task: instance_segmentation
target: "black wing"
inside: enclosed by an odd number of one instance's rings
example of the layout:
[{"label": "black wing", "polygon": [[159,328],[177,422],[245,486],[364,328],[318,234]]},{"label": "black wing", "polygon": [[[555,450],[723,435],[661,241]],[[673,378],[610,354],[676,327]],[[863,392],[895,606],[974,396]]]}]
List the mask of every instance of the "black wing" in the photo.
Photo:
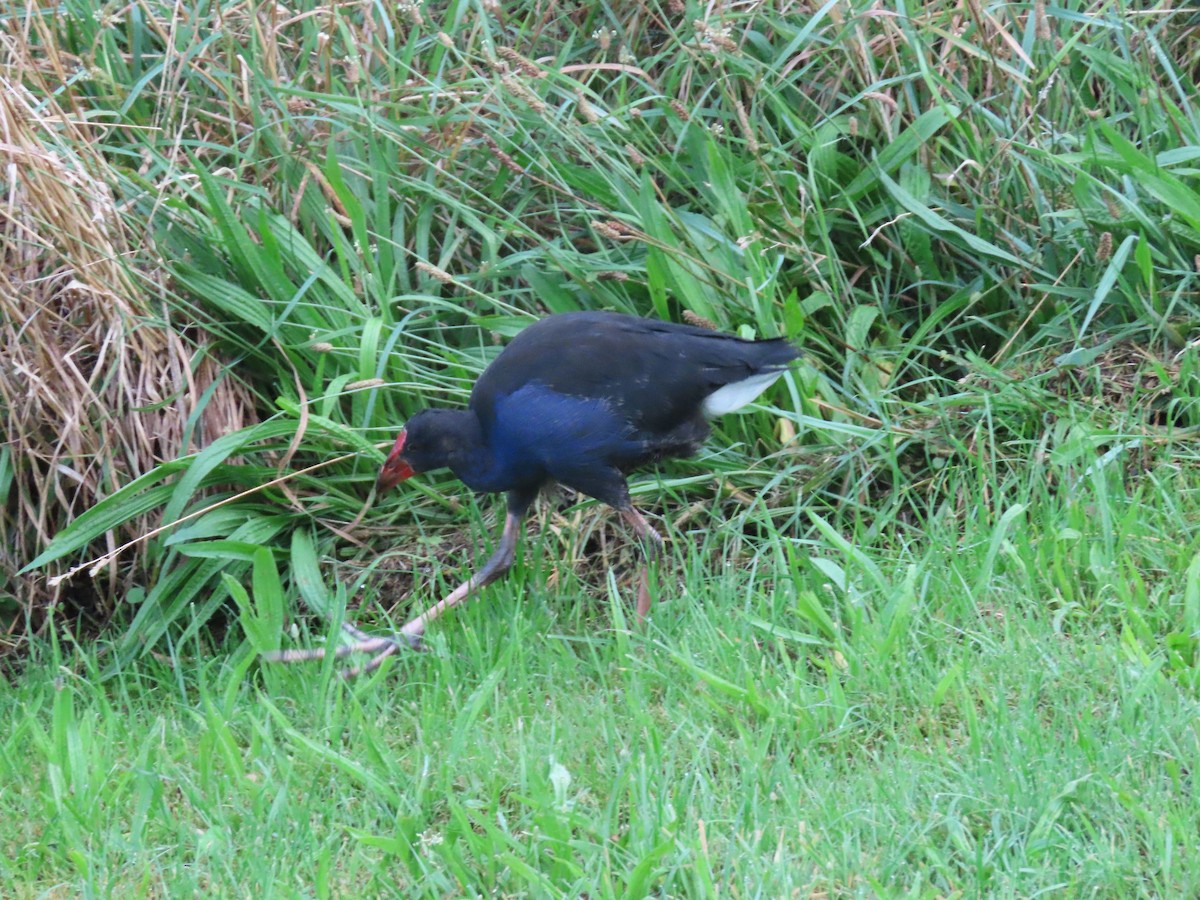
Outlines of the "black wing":
[{"label": "black wing", "polygon": [[751,341],[696,327],[605,312],[583,312],[552,315],[530,325],[511,342],[476,382],[470,404],[487,430],[497,401],[534,382],[566,395],[606,400],[633,427],[649,434],[666,434],[700,415],[703,400],[724,386],[785,367],[800,355],[785,339]]}]

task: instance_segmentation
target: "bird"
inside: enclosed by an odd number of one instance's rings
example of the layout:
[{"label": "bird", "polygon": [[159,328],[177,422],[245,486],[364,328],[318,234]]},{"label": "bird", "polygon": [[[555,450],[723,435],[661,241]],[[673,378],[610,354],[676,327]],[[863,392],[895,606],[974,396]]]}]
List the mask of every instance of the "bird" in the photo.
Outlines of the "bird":
[{"label": "bird", "polygon": [[[469,596],[505,575],[512,566],[524,516],[542,489],[556,482],[613,507],[641,541],[646,563],[639,576],[637,615],[644,620],[651,606],[648,566],[661,552],[662,538],[632,503],[626,478],[631,471],[661,460],[695,455],[710,432],[709,420],[751,404],[801,356],[799,350],[784,338],[750,340],[708,328],[603,311],[581,311],[547,315],[521,330],[476,380],[466,409],[427,408],[408,418],[378,474],[376,488],[381,493],[416,475],[448,469],[474,493],[506,493],[506,515],[496,550],[466,582],[388,637],[372,637],[350,624],[344,625],[356,642],[336,647],[338,658],[354,653],[376,654],[366,665],[342,671],[347,677],[370,671],[403,646],[419,648],[427,625]],[[325,649],[279,651],[273,658],[288,661],[323,658]]]}]

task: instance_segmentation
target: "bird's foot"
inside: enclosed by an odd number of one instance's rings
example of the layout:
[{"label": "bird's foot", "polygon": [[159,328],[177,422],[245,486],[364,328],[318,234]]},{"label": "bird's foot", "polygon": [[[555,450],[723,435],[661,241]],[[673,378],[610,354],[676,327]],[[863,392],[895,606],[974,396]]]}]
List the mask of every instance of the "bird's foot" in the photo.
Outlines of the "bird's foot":
[{"label": "bird's foot", "polygon": [[337,659],[357,654],[372,654],[366,663],[341,670],[340,675],[347,679],[374,671],[390,656],[404,649],[422,651],[426,649],[422,641],[423,631],[407,626],[399,632],[385,636],[371,636],[349,623],[343,623],[343,630],[354,639],[352,643],[340,644],[333,648],[327,647],[273,651],[262,655],[265,661],[288,663],[320,660],[330,655]]}]

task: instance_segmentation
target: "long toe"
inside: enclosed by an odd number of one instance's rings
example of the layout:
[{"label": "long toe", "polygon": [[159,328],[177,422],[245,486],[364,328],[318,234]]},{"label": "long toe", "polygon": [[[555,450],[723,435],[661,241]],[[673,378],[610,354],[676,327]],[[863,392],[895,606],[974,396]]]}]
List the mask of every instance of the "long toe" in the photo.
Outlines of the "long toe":
[{"label": "long toe", "polygon": [[423,633],[409,634],[402,632],[397,637],[397,642],[417,652],[428,652],[428,648],[424,642],[424,637]]},{"label": "long toe", "polygon": [[393,635],[393,640],[402,645],[406,645],[410,648],[419,651],[423,651],[427,649],[424,644],[424,625],[418,618],[407,624],[398,632]]}]

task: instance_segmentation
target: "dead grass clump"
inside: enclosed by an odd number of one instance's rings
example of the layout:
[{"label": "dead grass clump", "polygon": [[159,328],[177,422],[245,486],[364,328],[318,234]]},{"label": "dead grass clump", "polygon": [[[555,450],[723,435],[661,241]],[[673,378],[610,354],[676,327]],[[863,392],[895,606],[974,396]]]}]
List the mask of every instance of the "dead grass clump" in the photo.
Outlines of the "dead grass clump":
[{"label": "dead grass clump", "polygon": [[[186,454],[245,422],[251,406],[234,382],[223,379],[200,334],[189,337],[158,296],[157,271],[144,263],[154,257],[146,235],[132,233],[123,222],[110,189],[118,178],[74,120],[45,92],[32,93],[22,82],[34,69],[21,67],[20,46],[1,38],[12,67],[0,71],[0,155],[5,184],[0,204],[0,637],[0,651],[17,645],[26,625],[39,630],[61,606],[102,621],[132,584],[144,579],[141,556],[128,555],[90,583],[85,576],[53,586],[49,578],[74,561],[66,558],[50,570],[19,578],[15,575],[73,518],[156,464]],[[108,549],[154,525],[149,516],[107,534]],[[210,397],[204,392],[220,379]]]},{"label": "dead grass clump", "polygon": [[1174,357],[1130,341],[1120,340],[1098,350],[1089,365],[1055,368],[1047,386],[1055,393],[1066,398],[1085,398],[1095,405],[1116,412],[1142,410],[1146,421],[1154,425],[1164,425],[1157,404],[1171,394],[1172,386],[1178,382],[1180,367]]}]

